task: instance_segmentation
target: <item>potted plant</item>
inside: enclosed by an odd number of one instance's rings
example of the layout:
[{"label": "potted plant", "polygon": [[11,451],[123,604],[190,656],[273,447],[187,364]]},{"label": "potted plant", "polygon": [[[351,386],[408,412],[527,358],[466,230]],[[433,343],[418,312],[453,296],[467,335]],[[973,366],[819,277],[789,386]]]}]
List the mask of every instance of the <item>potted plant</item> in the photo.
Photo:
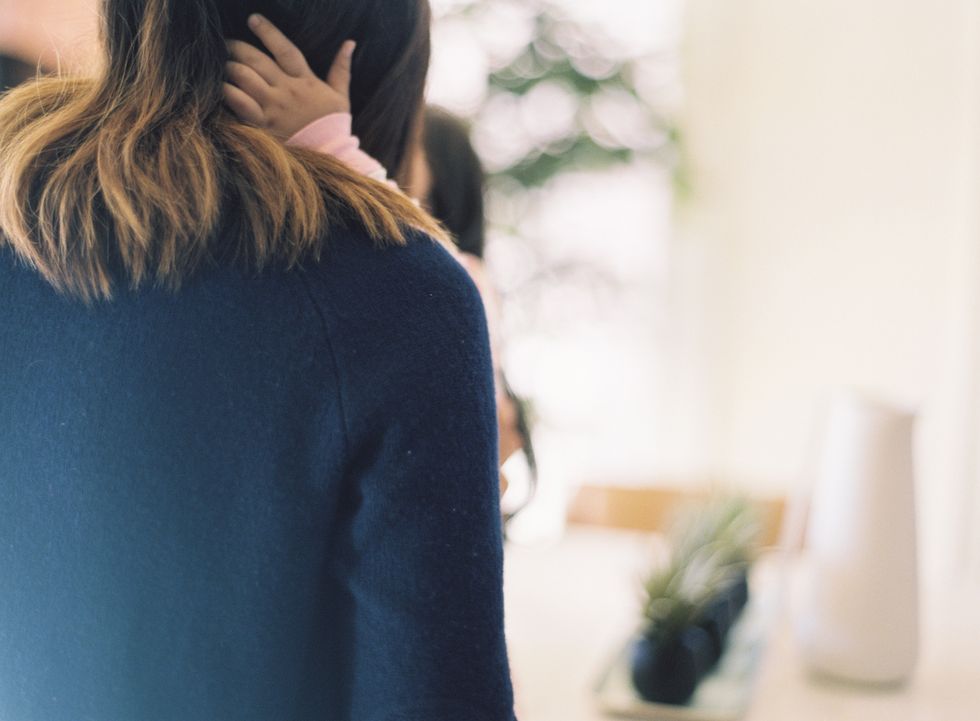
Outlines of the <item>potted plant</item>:
[{"label": "potted plant", "polygon": [[659,703],[684,704],[691,698],[701,678],[709,671],[715,660],[714,642],[708,632],[698,624],[716,582],[714,565],[706,554],[697,554],[678,563],[676,558],[665,568],[651,575],[645,584],[644,630],[632,647],[632,681],[643,699]]},{"label": "potted plant", "polygon": [[678,519],[670,532],[671,552],[669,563],[651,575],[644,585],[643,632],[632,646],[631,665],[633,685],[645,700],[661,703],[683,704],[689,701],[701,680],[723,655],[729,632],[748,601],[748,572],[758,542],[759,522],[753,507],[747,501],[730,499],[715,501],[701,508],[689,510]]}]

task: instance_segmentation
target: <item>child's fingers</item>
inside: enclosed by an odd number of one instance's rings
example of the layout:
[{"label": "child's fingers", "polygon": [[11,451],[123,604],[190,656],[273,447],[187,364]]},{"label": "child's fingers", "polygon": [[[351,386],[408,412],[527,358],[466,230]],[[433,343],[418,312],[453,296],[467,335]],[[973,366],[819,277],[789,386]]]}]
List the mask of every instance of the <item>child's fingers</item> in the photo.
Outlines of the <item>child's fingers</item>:
[{"label": "child's fingers", "polygon": [[353,54],[356,47],[355,41],[347,40],[342,45],[331,67],[326,80],[330,87],[344,98],[348,100],[351,81],[352,63]]},{"label": "child's fingers", "polygon": [[261,50],[245,42],[236,40],[228,40],[226,45],[232,60],[248,66],[261,76],[269,85],[276,85],[283,77],[285,73],[274,60]]},{"label": "child's fingers", "polygon": [[257,104],[261,105],[265,103],[270,90],[269,84],[254,70],[249,66],[230,60],[226,65],[226,74],[231,83],[251,97]]},{"label": "child's fingers", "polygon": [[229,83],[224,83],[223,88],[224,99],[232,111],[242,120],[260,126],[264,125],[265,117],[261,107],[253,98],[239,88]]},{"label": "child's fingers", "polygon": [[301,51],[277,28],[267,19],[260,15],[255,14],[249,17],[248,23],[250,28],[271,53],[282,70],[295,77],[300,77],[311,72]]}]

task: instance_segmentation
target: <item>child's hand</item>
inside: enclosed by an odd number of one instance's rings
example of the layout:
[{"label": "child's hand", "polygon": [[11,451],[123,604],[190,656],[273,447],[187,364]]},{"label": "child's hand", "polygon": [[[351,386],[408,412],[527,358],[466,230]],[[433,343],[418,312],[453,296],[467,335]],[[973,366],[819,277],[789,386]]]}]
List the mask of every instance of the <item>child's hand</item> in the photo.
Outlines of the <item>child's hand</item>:
[{"label": "child's hand", "polygon": [[258,14],[249,17],[249,26],[273,57],[245,42],[234,40],[227,42],[232,59],[227,63],[228,82],[223,86],[226,103],[240,119],[266,129],[285,140],[315,120],[334,113],[350,111],[349,91],[351,75],[351,62],[355,46],[352,40],[344,42],[324,82],[313,73],[299,49],[268,20]]}]

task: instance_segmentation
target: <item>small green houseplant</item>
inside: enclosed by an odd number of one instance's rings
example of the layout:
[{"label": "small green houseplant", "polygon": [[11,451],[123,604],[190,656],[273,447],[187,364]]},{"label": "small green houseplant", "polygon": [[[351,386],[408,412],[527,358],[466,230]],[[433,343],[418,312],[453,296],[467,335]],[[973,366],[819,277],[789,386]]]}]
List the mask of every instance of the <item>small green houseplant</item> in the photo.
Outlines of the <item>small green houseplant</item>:
[{"label": "small green houseplant", "polygon": [[667,565],[651,574],[644,585],[643,634],[633,643],[631,658],[632,681],[639,694],[648,701],[673,704],[688,703],[700,681],[717,663],[724,651],[729,631],[748,601],[748,573],[759,539],[759,521],[751,504],[741,499],[724,499],[684,512],[670,532],[671,554]]}]

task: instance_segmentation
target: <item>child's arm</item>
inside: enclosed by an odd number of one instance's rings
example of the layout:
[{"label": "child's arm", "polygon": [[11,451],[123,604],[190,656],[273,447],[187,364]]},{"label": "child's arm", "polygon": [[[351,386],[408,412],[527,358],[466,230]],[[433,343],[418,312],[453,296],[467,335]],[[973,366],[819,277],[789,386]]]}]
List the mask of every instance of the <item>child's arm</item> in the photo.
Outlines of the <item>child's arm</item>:
[{"label": "child's arm", "polygon": [[361,173],[382,181],[388,178],[382,165],[360,149],[358,139],[352,135],[349,94],[352,58],[355,47],[354,41],[348,40],[342,46],[324,82],[314,74],[299,49],[266,18],[254,14],[249,20],[250,27],[273,57],[245,42],[233,40],[227,44],[231,58],[227,65],[228,82],[223,86],[226,103],[240,119],[266,129],[290,144],[331,155]]},{"label": "child's arm", "polygon": [[361,149],[358,138],[352,134],[352,116],[345,112],[336,112],[314,121],[289,138],[287,144],[320,152],[334,157],[346,164],[354,170],[374,179],[394,185],[393,181],[388,181],[386,169],[376,160]]}]

